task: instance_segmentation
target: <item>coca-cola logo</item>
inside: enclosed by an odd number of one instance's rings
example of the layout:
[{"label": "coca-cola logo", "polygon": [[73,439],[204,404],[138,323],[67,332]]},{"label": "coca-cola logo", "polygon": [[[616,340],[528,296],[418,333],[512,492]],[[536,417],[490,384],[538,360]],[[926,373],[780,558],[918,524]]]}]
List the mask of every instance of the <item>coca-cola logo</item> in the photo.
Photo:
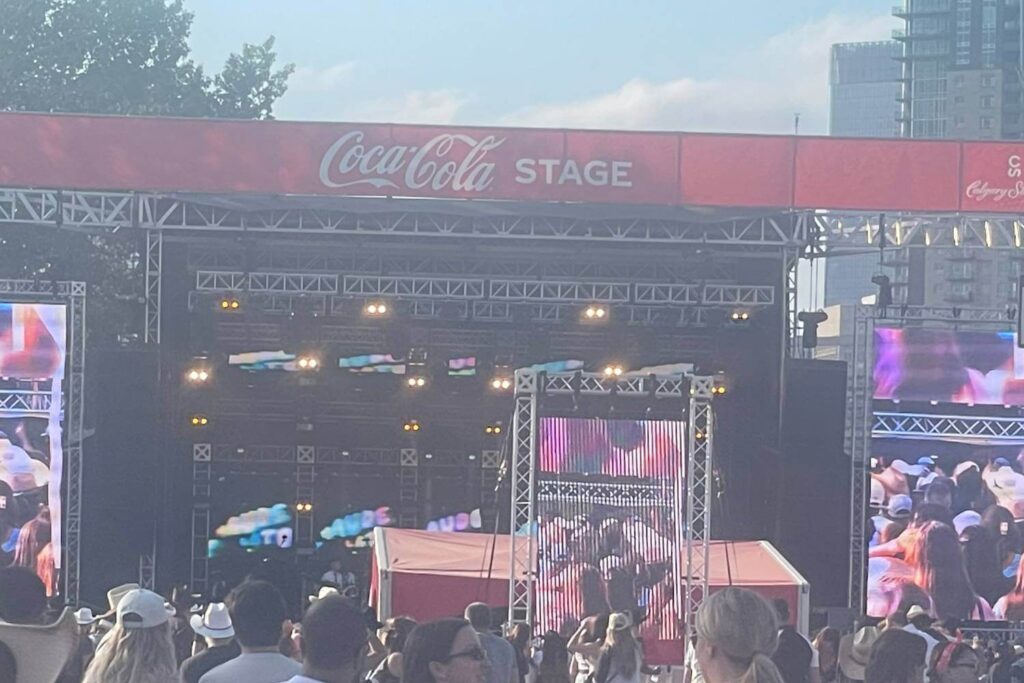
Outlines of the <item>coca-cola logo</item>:
[{"label": "coca-cola logo", "polygon": [[428,189],[434,191],[448,190],[479,193],[488,189],[494,180],[495,163],[486,160],[487,154],[504,143],[506,139],[488,135],[478,139],[465,134],[447,133],[436,136],[421,146],[395,145],[365,145],[363,131],[357,130],[343,135],[328,148],[321,161],[319,177],[322,184],[330,188],[347,188],[365,186],[375,189],[412,190]]}]

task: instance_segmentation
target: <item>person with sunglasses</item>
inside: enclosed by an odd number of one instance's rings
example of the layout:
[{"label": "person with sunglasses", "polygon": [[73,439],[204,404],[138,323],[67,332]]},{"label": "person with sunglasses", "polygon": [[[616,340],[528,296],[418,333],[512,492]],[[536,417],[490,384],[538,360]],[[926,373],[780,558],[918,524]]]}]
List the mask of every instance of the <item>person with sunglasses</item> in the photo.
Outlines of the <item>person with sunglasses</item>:
[{"label": "person with sunglasses", "polygon": [[402,683],[485,683],[488,669],[487,656],[473,627],[465,619],[444,619],[417,625],[406,640],[403,656]]}]

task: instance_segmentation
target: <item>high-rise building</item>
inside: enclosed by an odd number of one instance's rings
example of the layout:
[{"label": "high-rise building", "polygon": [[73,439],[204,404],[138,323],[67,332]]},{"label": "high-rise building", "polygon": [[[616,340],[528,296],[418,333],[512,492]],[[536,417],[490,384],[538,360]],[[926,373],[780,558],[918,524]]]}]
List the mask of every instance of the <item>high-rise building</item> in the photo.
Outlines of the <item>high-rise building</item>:
[{"label": "high-rise building", "polygon": [[[905,137],[961,139],[1021,139],[1024,135],[1022,86],[1024,71],[1024,0],[904,0],[904,5],[894,8],[893,14],[904,20],[906,29],[894,32],[894,37],[901,45],[901,133]],[[966,306],[1001,309],[1014,302],[1017,277],[1021,274],[1021,258],[1012,252],[934,248],[917,245],[894,250],[887,257],[897,302],[940,306]]]},{"label": "high-rise building", "polygon": [[[900,119],[901,65],[902,45],[896,41],[836,44],[832,46],[829,85],[829,131],[831,135],[858,137],[896,137],[900,135]],[[871,282],[872,276],[879,271],[879,255],[870,253],[830,259],[826,266],[824,298],[826,306],[859,303],[863,297],[874,292],[876,288]]]}]

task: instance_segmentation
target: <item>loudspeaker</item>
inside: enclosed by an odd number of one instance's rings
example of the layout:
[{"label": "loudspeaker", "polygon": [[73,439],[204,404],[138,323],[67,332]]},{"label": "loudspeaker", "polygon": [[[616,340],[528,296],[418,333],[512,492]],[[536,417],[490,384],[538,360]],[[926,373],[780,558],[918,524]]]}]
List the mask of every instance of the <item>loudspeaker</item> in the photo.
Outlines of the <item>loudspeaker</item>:
[{"label": "loudspeaker", "polygon": [[151,553],[160,495],[159,488],[161,469],[158,429],[160,394],[158,390],[158,354],[150,349],[95,350],[88,358],[87,423],[96,431],[83,442],[83,503],[82,507],[81,590],[83,598],[104,605],[105,591],[114,585],[138,580],[139,555]]},{"label": "loudspeaker", "polygon": [[819,606],[840,606],[846,604],[849,566],[850,459],[844,451],[846,388],[847,367],[845,362],[792,359],[786,363],[780,446],[776,470],[776,508],[774,541],[781,552],[810,582],[812,604]]}]

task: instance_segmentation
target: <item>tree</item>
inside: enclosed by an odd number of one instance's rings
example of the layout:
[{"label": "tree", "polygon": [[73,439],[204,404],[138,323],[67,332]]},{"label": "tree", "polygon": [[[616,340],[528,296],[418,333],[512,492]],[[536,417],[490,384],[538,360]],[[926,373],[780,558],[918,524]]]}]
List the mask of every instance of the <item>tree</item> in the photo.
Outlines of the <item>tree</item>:
[{"label": "tree", "polygon": [[[274,37],[258,45],[244,44],[240,53],[231,53],[222,72],[211,78],[191,58],[188,40],[194,15],[184,9],[182,0],[3,0],[4,19],[0,22],[0,110],[135,115],[191,116],[270,119],[275,102],[284,94],[293,64],[275,70]],[[88,235],[66,231],[3,227],[0,231],[0,273],[4,277],[83,280],[89,283],[89,325],[91,340],[110,339],[141,327],[142,265],[137,235]]]}]

